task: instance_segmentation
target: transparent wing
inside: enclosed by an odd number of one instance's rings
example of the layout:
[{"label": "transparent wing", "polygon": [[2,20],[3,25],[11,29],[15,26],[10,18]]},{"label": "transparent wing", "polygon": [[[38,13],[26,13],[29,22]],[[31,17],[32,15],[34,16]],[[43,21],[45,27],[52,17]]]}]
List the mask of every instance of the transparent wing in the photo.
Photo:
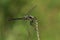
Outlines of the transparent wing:
[{"label": "transparent wing", "polygon": [[27,11],[27,13],[25,13],[25,17],[27,14],[28,16],[31,15],[32,10],[35,8],[36,8],[37,5],[34,6]]}]

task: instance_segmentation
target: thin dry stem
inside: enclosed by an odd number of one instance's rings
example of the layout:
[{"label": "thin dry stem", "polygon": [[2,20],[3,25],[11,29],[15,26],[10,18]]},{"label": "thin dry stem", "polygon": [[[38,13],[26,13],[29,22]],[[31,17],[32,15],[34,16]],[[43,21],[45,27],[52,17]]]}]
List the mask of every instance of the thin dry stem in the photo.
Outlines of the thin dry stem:
[{"label": "thin dry stem", "polygon": [[38,40],[40,40],[39,31],[38,26],[38,22],[39,21],[35,20],[36,25],[36,29],[37,35]]}]

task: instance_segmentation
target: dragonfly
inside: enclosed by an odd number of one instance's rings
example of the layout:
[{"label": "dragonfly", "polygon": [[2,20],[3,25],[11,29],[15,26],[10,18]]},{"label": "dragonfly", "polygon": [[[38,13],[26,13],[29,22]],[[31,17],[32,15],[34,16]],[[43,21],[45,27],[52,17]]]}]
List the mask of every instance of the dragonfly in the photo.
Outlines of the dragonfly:
[{"label": "dragonfly", "polygon": [[36,21],[36,17],[35,17],[31,15],[30,14],[35,7],[36,9],[36,5],[30,9],[23,17],[19,18],[9,18],[8,22],[9,21],[16,20],[29,20],[30,21],[30,25],[33,25],[34,21],[35,19]]},{"label": "dragonfly", "polygon": [[16,20],[29,20],[30,21],[30,25],[34,25],[35,23],[36,28],[35,29],[37,33],[37,36],[38,40],[40,40],[38,27],[38,21],[36,17],[31,15],[30,14],[35,7],[36,9],[36,5],[30,9],[26,14],[26,15],[20,18],[10,18],[9,21]]}]

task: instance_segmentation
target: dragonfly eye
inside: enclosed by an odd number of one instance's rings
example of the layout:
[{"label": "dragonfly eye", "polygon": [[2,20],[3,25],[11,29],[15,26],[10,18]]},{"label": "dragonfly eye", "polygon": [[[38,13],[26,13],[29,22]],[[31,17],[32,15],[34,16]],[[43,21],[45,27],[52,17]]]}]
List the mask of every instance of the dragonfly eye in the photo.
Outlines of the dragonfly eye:
[{"label": "dragonfly eye", "polygon": [[32,19],[32,17],[28,17],[31,19]]}]

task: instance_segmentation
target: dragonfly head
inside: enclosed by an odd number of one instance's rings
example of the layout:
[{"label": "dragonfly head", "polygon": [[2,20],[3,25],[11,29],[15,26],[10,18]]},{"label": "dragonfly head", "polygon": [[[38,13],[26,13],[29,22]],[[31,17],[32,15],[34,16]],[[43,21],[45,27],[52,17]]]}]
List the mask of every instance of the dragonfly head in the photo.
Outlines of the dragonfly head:
[{"label": "dragonfly head", "polygon": [[25,18],[23,19],[28,20],[33,20],[35,17],[31,15],[27,15],[23,17]]}]

